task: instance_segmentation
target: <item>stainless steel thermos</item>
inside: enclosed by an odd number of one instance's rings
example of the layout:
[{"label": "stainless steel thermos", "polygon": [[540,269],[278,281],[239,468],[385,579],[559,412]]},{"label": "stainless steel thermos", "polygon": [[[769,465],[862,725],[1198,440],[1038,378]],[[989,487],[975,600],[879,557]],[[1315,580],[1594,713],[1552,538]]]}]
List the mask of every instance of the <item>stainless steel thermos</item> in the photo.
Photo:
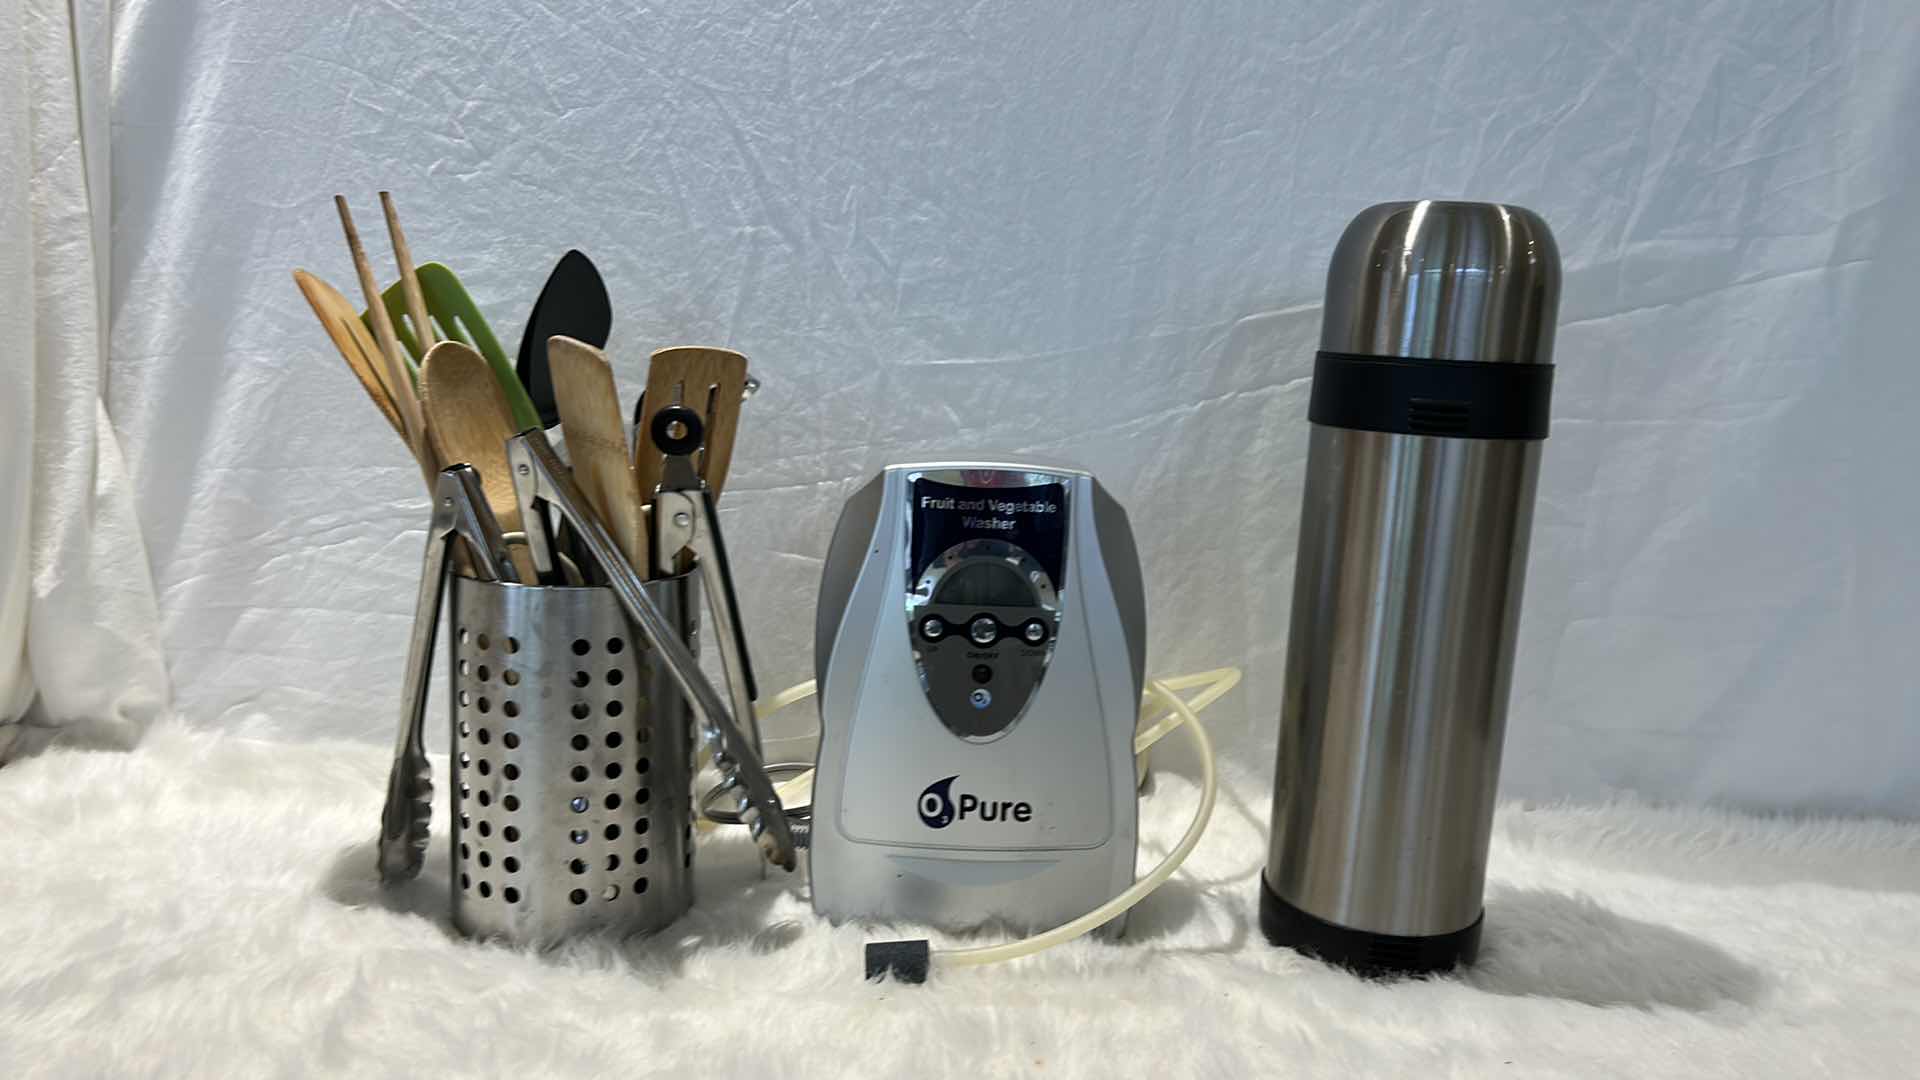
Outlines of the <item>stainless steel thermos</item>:
[{"label": "stainless steel thermos", "polygon": [[1425,972],[1473,962],[1479,946],[1487,852],[1505,724],[1541,443],[1546,436],[1561,269],[1555,241],[1542,218],[1517,206],[1420,200],[1371,206],[1350,223],[1332,256],[1309,412],[1312,427],[1298,548],[1268,860],[1262,880],[1261,923],[1268,940],[1368,973]]}]

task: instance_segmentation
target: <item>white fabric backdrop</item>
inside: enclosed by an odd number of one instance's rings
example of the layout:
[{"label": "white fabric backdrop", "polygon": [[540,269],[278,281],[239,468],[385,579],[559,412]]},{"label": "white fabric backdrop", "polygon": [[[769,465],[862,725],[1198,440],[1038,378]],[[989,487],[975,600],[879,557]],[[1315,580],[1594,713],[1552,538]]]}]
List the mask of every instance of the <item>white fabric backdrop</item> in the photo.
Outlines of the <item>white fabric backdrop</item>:
[{"label": "white fabric backdrop", "polygon": [[106,3],[70,4],[62,0],[0,0],[0,323],[11,335],[0,355],[0,761],[42,741],[55,728],[67,727],[100,742],[128,744],[167,704],[169,694],[153,585],[126,467],[103,401],[106,361],[109,147],[108,104],[110,29]]},{"label": "white fabric backdrop", "polygon": [[632,5],[169,0],[123,3],[115,31],[113,409],[129,440],[182,704],[200,724],[286,735],[389,738],[425,507],[417,473],[338,361],[287,277],[299,265],[352,289],[328,196],[346,191],[373,226],[376,189],[394,189],[417,254],[460,270],[512,348],[531,298],[564,247],[584,247],[608,276],[617,311],[613,352],[629,394],[648,349],[692,340],[740,347],[766,382],[745,423],[726,515],[767,686],[805,678],[814,579],[840,500],[882,463],[928,453],[990,449],[1066,455],[1100,472],[1132,510],[1150,578],[1154,670],[1247,664],[1248,692],[1212,715],[1248,756],[1272,744],[1305,435],[1304,406],[1326,256],[1346,219],[1371,201],[1418,196],[1506,199],[1542,212],[1568,258],[1553,435],[1546,452],[1505,776],[1509,793],[1591,795],[1614,789],[1757,806],[1920,813],[1920,601],[1913,483],[1920,376],[1907,326],[1920,289],[1920,9],[1907,2],[1542,5],[1537,3],[1075,4]]}]

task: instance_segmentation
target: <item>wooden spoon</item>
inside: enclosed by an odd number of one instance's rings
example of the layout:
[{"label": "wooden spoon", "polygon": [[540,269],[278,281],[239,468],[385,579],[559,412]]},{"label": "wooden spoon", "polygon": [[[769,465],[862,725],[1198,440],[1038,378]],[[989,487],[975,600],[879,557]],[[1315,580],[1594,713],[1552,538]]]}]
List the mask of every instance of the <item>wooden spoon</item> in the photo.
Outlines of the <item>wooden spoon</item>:
[{"label": "wooden spoon", "polygon": [[[421,366],[422,407],[437,455],[446,464],[467,463],[478,473],[484,495],[503,533],[520,532],[524,529],[505,447],[506,441],[516,433],[511,410],[487,360],[467,344],[444,340],[428,352]],[[509,552],[521,581],[531,584],[539,579],[525,543],[509,545]]]},{"label": "wooden spoon", "polygon": [[544,355],[576,482],[593,506],[634,570],[644,578],[650,573],[649,540],[639,491],[630,461],[618,393],[608,361],[598,348],[570,337],[554,335],[545,344]]},{"label": "wooden spoon", "polygon": [[705,426],[705,446],[699,461],[699,473],[716,499],[724,484],[729,467],[747,380],[747,357],[724,347],[678,346],[653,352],[632,457],[642,499],[650,499],[659,486],[664,456],[648,437],[653,416],[667,406],[682,404],[700,414]]}]

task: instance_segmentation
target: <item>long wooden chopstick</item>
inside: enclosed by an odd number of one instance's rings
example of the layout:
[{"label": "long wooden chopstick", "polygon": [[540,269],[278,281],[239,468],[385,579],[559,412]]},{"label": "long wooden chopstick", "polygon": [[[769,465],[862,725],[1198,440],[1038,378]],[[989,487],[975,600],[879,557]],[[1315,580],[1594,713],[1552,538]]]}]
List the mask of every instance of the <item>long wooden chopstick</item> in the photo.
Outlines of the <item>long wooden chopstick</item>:
[{"label": "long wooden chopstick", "polygon": [[336,195],[335,199],[343,230],[367,304],[375,339],[384,357],[388,380],[395,404],[405,426],[408,441],[416,446],[429,445],[425,421],[415,384],[382,299],[379,287],[353,222],[349,207],[343,195]]}]

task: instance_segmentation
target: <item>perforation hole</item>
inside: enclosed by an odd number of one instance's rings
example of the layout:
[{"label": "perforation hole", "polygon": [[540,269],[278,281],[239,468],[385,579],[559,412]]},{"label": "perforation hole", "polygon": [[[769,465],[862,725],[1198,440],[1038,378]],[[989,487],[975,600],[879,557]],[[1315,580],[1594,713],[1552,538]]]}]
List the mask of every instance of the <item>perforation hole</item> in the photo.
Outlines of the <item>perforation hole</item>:
[{"label": "perforation hole", "polygon": [[623,651],[625,644],[623,639],[617,638],[610,638],[606,643],[606,650],[611,654],[618,654]]},{"label": "perforation hole", "polygon": [[621,804],[621,797],[616,793],[609,793],[605,798],[605,807],[609,810],[616,810]]},{"label": "perforation hole", "polygon": [[471,765],[471,757],[467,752],[461,751],[458,755],[458,762],[463,767]]},{"label": "perforation hole", "polygon": [[634,827],[636,834],[644,835],[649,831],[650,825],[650,818],[643,816],[635,819]]},{"label": "perforation hole", "polygon": [[602,892],[602,900],[609,902],[616,900],[619,896],[620,890],[618,884],[608,884]]},{"label": "perforation hole", "polygon": [[621,774],[622,768],[619,762],[610,762],[605,767],[605,775],[610,780],[617,779]]},{"label": "perforation hole", "polygon": [[636,894],[643,894],[647,892],[649,882],[647,877],[641,877],[636,879],[633,887]]},{"label": "perforation hole", "polygon": [[491,854],[484,850],[480,852],[478,859],[480,865],[484,868],[491,866]]},{"label": "perforation hole", "polygon": [[477,666],[476,673],[478,680],[484,682],[490,680],[491,672],[487,665],[482,664]]},{"label": "perforation hole", "polygon": [[502,679],[505,684],[509,686],[517,686],[520,681],[520,674],[515,670],[510,668],[502,670]]},{"label": "perforation hole", "polygon": [[582,734],[577,734],[569,741],[572,748],[577,751],[585,751],[590,747],[591,743],[589,736]]},{"label": "perforation hole", "polygon": [[467,813],[463,812],[459,816],[459,822],[462,829],[471,828],[471,818]]},{"label": "perforation hole", "polygon": [[610,685],[618,686],[624,681],[624,672],[620,669],[615,668],[607,671],[604,677],[606,682]]},{"label": "perforation hole", "polygon": [[644,773],[650,771],[650,758],[646,756],[642,756],[635,762],[637,771]]},{"label": "perforation hole", "polygon": [[508,825],[502,831],[503,838],[510,843],[518,842],[520,834],[517,826]]},{"label": "perforation hole", "polygon": [[608,731],[605,737],[605,743],[608,748],[617,748],[623,743],[623,735],[618,731]]},{"label": "perforation hole", "polygon": [[478,698],[476,702],[476,708],[480,713],[485,714],[490,711],[491,705],[489,699],[483,696]]},{"label": "perforation hole", "polygon": [[608,701],[605,708],[608,716],[613,717],[618,717],[624,712],[624,706],[622,702],[616,699]]},{"label": "perforation hole", "polygon": [[605,838],[610,841],[618,839],[621,833],[620,825],[616,824],[610,824],[605,827],[604,834]]},{"label": "perforation hole", "polygon": [[503,742],[506,747],[510,749],[515,749],[519,747],[520,743],[520,739],[516,732],[506,732],[503,736]]},{"label": "perforation hole", "polygon": [[569,832],[569,838],[572,843],[576,845],[584,845],[589,840],[589,835],[587,831],[583,829],[574,829]]},{"label": "perforation hole", "polygon": [[492,889],[490,883],[483,880],[480,884],[478,890],[482,898],[491,897]]},{"label": "perforation hole", "polygon": [[478,771],[483,776],[489,775],[491,771],[490,762],[486,759],[481,759],[478,764]]},{"label": "perforation hole", "polygon": [[502,804],[508,812],[514,812],[518,810],[520,806],[520,801],[516,795],[508,794],[502,799]]},{"label": "perforation hole", "polygon": [[457,695],[459,703],[463,707],[470,706],[471,700],[469,693],[462,689]]},{"label": "perforation hole", "polygon": [[587,780],[590,775],[590,771],[588,767],[583,765],[576,765],[571,769],[570,774],[571,778],[576,782],[583,782]]},{"label": "perforation hole", "polygon": [[591,645],[586,639],[576,639],[572,644],[571,648],[575,655],[583,656],[588,654],[591,649]]},{"label": "perforation hole", "polygon": [[578,875],[584,874],[587,871],[588,865],[584,859],[574,859],[569,862],[569,869],[573,874]]},{"label": "perforation hole", "polygon": [[458,730],[461,737],[468,737],[471,733],[471,728],[468,722],[464,719],[458,722]]},{"label": "perforation hole", "polygon": [[509,700],[504,702],[502,708],[504,715],[510,718],[517,717],[520,712],[519,706],[513,701]]},{"label": "perforation hole", "polygon": [[461,659],[457,665],[459,673],[464,676],[469,673],[469,662],[465,659]]},{"label": "perforation hole", "polygon": [[618,869],[620,865],[620,857],[616,854],[608,854],[605,868],[609,871],[613,871]]},{"label": "perforation hole", "polygon": [[519,869],[519,861],[516,857],[510,856],[502,858],[502,866],[505,871],[511,873],[516,873]]},{"label": "perforation hole", "polygon": [[481,633],[474,639],[479,650],[487,650],[490,646],[490,641],[488,635]]},{"label": "perforation hole", "polygon": [[478,730],[477,737],[478,741],[483,745],[488,744],[491,740],[491,734],[489,729],[483,727]]},{"label": "perforation hole", "polygon": [[477,830],[479,835],[483,838],[490,837],[492,832],[491,827],[489,822],[483,819],[479,824]]},{"label": "perforation hole", "polygon": [[507,653],[517,653],[520,649],[520,643],[516,637],[509,636],[506,640]]},{"label": "perforation hole", "polygon": [[467,629],[463,627],[458,630],[459,640],[461,644],[466,644],[469,640],[469,633]]},{"label": "perforation hole", "polygon": [[461,886],[463,890],[467,890],[471,888],[471,880],[470,875],[466,873],[462,873],[460,877]]},{"label": "perforation hole", "polygon": [[518,779],[520,775],[520,771],[517,765],[509,763],[503,767],[502,772],[503,777],[509,781],[514,781]]},{"label": "perforation hole", "polygon": [[643,787],[636,790],[635,797],[637,803],[642,804],[646,804],[650,802],[650,788]]},{"label": "perforation hole", "polygon": [[591,715],[591,709],[589,705],[583,702],[576,702],[571,708],[571,714],[577,720],[585,720]]},{"label": "perforation hole", "polygon": [[505,901],[510,904],[518,903],[520,896],[519,892],[516,887],[509,886],[502,889],[502,896]]},{"label": "perforation hole", "polygon": [[461,858],[464,859],[470,858],[470,849],[468,843],[462,842],[459,848]]},{"label": "perforation hole", "polygon": [[477,797],[479,804],[483,807],[490,805],[491,801],[491,796],[488,791],[483,790],[478,793]]},{"label": "perforation hole", "polygon": [[648,861],[650,854],[650,848],[642,847],[635,850],[634,855],[634,860],[636,864],[644,864]]},{"label": "perforation hole", "polygon": [[577,905],[581,905],[585,903],[588,897],[586,890],[582,889],[574,889],[569,894],[569,899],[572,904]]},{"label": "perforation hole", "polygon": [[590,684],[591,678],[588,672],[581,670],[575,672],[572,677],[572,682],[575,687],[583,688]]}]

